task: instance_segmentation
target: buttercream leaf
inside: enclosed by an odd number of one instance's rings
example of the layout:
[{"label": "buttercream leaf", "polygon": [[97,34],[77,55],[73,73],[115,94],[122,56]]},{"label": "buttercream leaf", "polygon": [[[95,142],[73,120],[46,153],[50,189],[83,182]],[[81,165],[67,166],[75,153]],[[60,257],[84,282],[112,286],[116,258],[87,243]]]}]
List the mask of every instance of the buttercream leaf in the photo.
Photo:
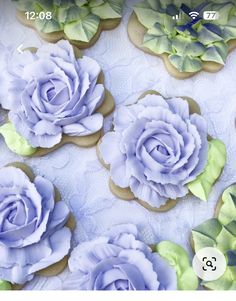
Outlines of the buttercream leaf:
[{"label": "buttercream leaf", "polygon": [[158,23],[155,23],[149,30],[148,28],[147,34],[150,35],[157,36],[155,37],[167,36],[167,34],[164,29],[165,28]]},{"label": "buttercream leaf", "polygon": [[[77,6],[81,7],[88,3],[88,0],[75,0],[75,2]],[[63,1],[67,1],[69,0],[65,0]]]},{"label": "buttercream leaf", "polygon": [[150,7],[154,10],[158,10],[161,6],[161,5],[160,1],[152,0],[149,0],[145,1],[149,6]]},{"label": "buttercream leaf", "polygon": [[17,133],[13,125],[9,122],[10,123],[6,123],[0,127],[0,135],[1,133],[5,140],[5,142],[10,150],[19,155],[25,156],[29,156],[35,153],[37,149],[32,147],[21,135]]},{"label": "buttercream leaf", "polygon": [[10,282],[4,281],[5,280],[0,280],[0,291],[2,291],[11,290],[12,288]]},{"label": "buttercream leaf", "polygon": [[224,26],[224,28],[222,25],[223,36],[226,42],[227,42],[233,39],[236,39],[236,17],[235,15],[232,19],[232,20],[228,26]]},{"label": "buttercream leaf", "polygon": [[176,36],[176,37],[173,41],[173,47],[177,54],[186,55],[192,56],[195,57],[201,56],[204,52],[205,51],[205,47],[199,42],[196,42],[190,39],[179,35],[180,36]]},{"label": "buttercream leaf", "polygon": [[134,9],[134,11],[140,23],[145,27],[149,29],[149,28],[153,27],[153,25],[158,21],[156,20],[160,20],[161,16],[161,14],[157,11],[155,11],[150,8],[145,8],[137,6],[135,6]]},{"label": "buttercream leaf", "polygon": [[53,10],[54,5],[53,1],[43,0],[39,0],[35,1],[31,1],[34,2],[35,10],[39,12],[42,11],[49,11]]},{"label": "buttercream leaf", "polygon": [[235,220],[231,222],[225,226],[226,229],[236,237],[236,220]]},{"label": "buttercream leaf", "polygon": [[[93,8],[91,7],[96,7],[100,5],[104,4],[105,1],[103,0],[91,0],[88,2],[88,0],[84,0],[84,2],[88,3],[89,6],[89,7]],[[80,2],[80,0],[75,0],[78,2]]]},{"label": "buttercream leaf", "polygon": [[214,240],[216,240],[217,235],[218,236],[222,229],[222,225],[221,224],[216,217],[211,219],[206,221],[200,225],[196,227],[195,227],[193,231],[196,232],[200,233]]},{"label": "buttercream leaf", "polygon": [[172,17],[168,15],[164,15],[163,20],[163,25],[165,29],[166,32],[172,36],[175,36],[176,32],[175,27],[176,26],[176,22]]},{"label": "buttercream leaf", "polygon": [[209,146],[207,164],[204,170],[195,180],[191,182],[187,185],[192,194],[205,201],[207,200],[210,193],[213,185],[218,177],[219,177],[226,162],[226,149],[224,143],[219,140],[215,139],[210,141],[209,142]]},{"label": "buttercream leaf", "polygon": [[223,39],[221,35],[222,35],[222,33],[219,27],[212,25],[214,24],[207,25],[209,24],[200,24],[200,26],[198,28],[198,41],[202,43],[203,45],[207,45],[211,44],[215,42],[222,41]]},{"label": "buttercream leaf", "polygon": [[214,281],[204,282],[203,280],[202,285],[212,290],[236,290],[236,278],[233,274],[232,270],[228,267],[226,270],[226,271],[223,276],[218,279]]},{"label": "buttercream leaf", "polygon": [[77,6],[73,6],[69,7],[62,7],[58,8],[58,21],[61,23],[68,23],[79,20],[84,18],[89,14],[89,10],[88,9],[83,7],[81,8]]},{"label": "buttercream leaf", "polygon": [[82,19],[78,20],[78,21],[67,24],[65,24],[64,31],[68,38],[74,40],[78,40],[86,42],[89,42],[91,39],[96,33],[97,32],[100,20],[98,16],[95,16],[94,14],[90,14],[88,15]]},{"label": "buttercream leaf", "polygon": [[119,0],[120,1],[111,0],[107,0],[109,1],[103,1],[104,3],[100,5],[97,5],[91,8],[92,13],[98,16],[102,19],[107,19],[120,18],[122,14],[122,11],[123,1]]},{"label": "buttercream leaf", "polygon": [[228,45],[223,42],[217,42],[211,45],[210,45],[206,48],[206,52],[202,55],[201,59],[204,61],[211,61],[224,65],[226,61],[226,59],[228,52]]},{"label": "buttercream leaf", "polygon": [[196,58],[186,55],[185,56],[176,54],[171,54],[170,56],[169,54],[169,59],[172,65],[176,68],[181,72],[196,72],[202,69],[202,61],[198,58]]},{"label": "buttercream leaf", "polygon": [[222,252],[224,253],[228,251],[226,250],[234,250],[236,246],[236,237],[223,226],[221,231],[217,237],[216,240],[217,244],[217,248]]},{"label": "buttercream leaf", "polygon": [[231,186],[225,190],[222,196],[222,201],[223,203],[219,212],[218,218],[220,222],[224,225],[226,225],[236,220],[236,185],[233,185]]},{"label": "buttercream leaf", "polygon": [[63,28],[59,22],[57,20],[53,19],[49,20],[45,19],[38,19],[36,20],[35,21],[35,25],[37,29],[38,30],[44,33],[49,33],[54,32],[61,31]]},{"label": "buttercream leaf", "polygon": [[180,246],[174,243],[167,241],[163,241],[157,245],[156,248],[157,251],[160,255],[163,258],[175,269],[177,277],[178,287],[179,290],[196,290],[198,286],[198,279],[193,270],[190,264],[189,256],[188,255],[186,251]]},{"label": "buttercream leaf", "polygon": [[226,25],[228,23],[229,19],[232,14],[232,12],[235,8],[235,4],[228,2],[224,4],[215,4],[213,9],[219,12],[220,17],[217,21],[217,24],[222,25]]},{"label": "buttercream leaf", "polygon": [[171,53],[172,49],[171,47],[171,43],[169,39],[166,35],[158,36],[153,35],[145,34],[144,39],[144,41],[142,45],[144,47],[146,47],[152,51],[157,54],[170,53]]}]

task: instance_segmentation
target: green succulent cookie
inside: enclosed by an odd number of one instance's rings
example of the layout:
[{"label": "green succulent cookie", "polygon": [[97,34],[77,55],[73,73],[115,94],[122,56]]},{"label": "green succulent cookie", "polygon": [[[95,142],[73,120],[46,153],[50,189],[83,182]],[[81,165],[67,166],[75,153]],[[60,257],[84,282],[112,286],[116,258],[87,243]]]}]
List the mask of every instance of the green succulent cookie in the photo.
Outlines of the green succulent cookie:
[{"label": "green succulent cookie", "polygon": [[[134,6],[134,11],[139,22],[146,28],[141,47],[149,50],[153,53],[157,55],[167,54],[169,62],[180,72],[187,72],[194,73],[200,71],[203,67],[204,62],[212,62],[220,65],[224,65],[230,49],[229,42],[236,39],[236,6],[235,1],[218,0],[216,1],[199,1],[189,0],[185,1],[171,0],[148,0],[141,2]],[[219,20],[208,21],[203,19],[203,11],[219,11]],[[189,14],[193,10],[200,14],[193,19]],[[172,17],[176,15],[180,16],[177,20]]]},{"label": "green succulent cookie", "polygon": [[99,30],[100,22],[103,20],[113,20],[120,19],[122,14],[123,0],[49,0],[51,1],[45,0],[11,0],[16,3],[17,9],[22,12],[28,11],[37,13],[44,12],[48,14],[46,18],[35,18],[34,23],[35,28],[40,32],[45,34],[49,34],[63,31],[65,35],[68,39],[88,43],[96,34]]},{"label": "green succulent cookie", "polygon": [[207,247],[213,247],[217,248],[225,255],[227,263],[227,267],[225,272],[223,276],[216,280],[207,282],[203,280],[202,284],[206,287],[213,290],[236,290],[236,185],[232,185],[224,191],[218,205],[217,217],[211,219],[206,221],[197,227],[192,230],[192,237],[194,246],[194,250],[197,252],[199,249]]}]

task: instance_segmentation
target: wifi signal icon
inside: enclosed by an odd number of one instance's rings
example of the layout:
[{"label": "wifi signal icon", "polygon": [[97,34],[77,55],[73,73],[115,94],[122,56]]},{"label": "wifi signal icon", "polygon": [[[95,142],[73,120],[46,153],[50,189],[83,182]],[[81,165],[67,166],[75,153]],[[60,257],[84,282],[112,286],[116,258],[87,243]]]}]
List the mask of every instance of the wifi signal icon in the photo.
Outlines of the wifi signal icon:
[{"label": "wifi signal icon", "polygon": [[193,11],[189,13],[189,15],[194,21],[199,15],[199,13],[195,11]]}]

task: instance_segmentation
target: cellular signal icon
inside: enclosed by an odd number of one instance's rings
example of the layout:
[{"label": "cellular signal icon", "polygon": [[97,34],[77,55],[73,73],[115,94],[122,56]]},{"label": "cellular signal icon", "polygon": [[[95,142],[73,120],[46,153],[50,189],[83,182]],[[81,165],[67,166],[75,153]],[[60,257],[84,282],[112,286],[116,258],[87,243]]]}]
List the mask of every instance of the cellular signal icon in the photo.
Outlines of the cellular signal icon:
[{"label": "cellular signal icon", "polygon": [[199,13],[195,11],[193,11],[189,13],[189,15],[194,21],[199,15]]},{"label": "cellular signal icon", "polygon": [[177,14],[177,15],[172,16],[172,19],[175,20],[179,20],[180,19],[180,15]]}]

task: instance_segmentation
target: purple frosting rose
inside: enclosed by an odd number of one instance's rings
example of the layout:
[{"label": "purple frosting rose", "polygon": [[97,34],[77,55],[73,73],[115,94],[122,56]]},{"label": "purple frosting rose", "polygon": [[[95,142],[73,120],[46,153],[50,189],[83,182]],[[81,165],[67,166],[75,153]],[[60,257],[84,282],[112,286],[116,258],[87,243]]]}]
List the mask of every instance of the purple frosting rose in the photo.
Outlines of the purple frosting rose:
[{"label": "purple frosting rose", "polygon": [[54,188],[51,182],[40,176],[36,176],[33,182],[19,169],[14,167],[5,167],[0,170],[0,270],[0,279],[8,281],[12,283],[23,284],[33,278],[35,272],[48,267],[64,258],[68,253],[70,248],[71,234],[70,229],[64,226],[68,219],[69,213],[68,208],[64,202],[60,201],[55,203],[54,197]]},{"label": "purple frosting rose", "polygon": [[102,114],[96,112],[97,108],[101,105],[104,99],[104,86],[96,83],[101,70],[96,61],[86,56],[78,59],[75,57],[73,49],[69,42],[62,40],[55,44],[48,44],[41,47],[34,54],[29,51],[25,51],[21,54],[15,54],[9,61],[6,76],[8,80],[6,95],[1,101],[3,108],[10,110],[9,114],[9,118],[19,133],[34,147],[50,148],[60,142],[63,134],[74,136],[84,136],[92,134],[100,130],[103,125],[103,118]]},{"label": "purple frosting rose", "polygon": [[110,171],[113,182],[117,185],[123,188],[130,187],[134,195],[141,200],[145,201],[151,205],[157,207],[165,203],[167,199],[174,199],[185,196],[188,191],[186,184],[192,181],[203,171],[207,161],[208,146],[207,137],[207,128],[205,120],[199,114],[190,114],[187,101],[180,98],[174,98],[166,100],[161,96],[148,94],[136,104],[128,106],[122,106],[116,112],[114,118],[114,132],[109,132],[102,138],[102,142],[100,146],[100,152],[105,163],[110,164]]},{"label": "purple frosting rose", "polygon": [[177,286],[177,282],[175,270],[164,260],[156,253],[152,253],[151,249],[139,239],[137,227],[132,224],[125,224],[116,226],[102,236],[97,238],[92,241],[81,243],[73,250],[69,262],[69,268],[71,272],[67,282],[66,288],[76,290],[174,290]]}]

